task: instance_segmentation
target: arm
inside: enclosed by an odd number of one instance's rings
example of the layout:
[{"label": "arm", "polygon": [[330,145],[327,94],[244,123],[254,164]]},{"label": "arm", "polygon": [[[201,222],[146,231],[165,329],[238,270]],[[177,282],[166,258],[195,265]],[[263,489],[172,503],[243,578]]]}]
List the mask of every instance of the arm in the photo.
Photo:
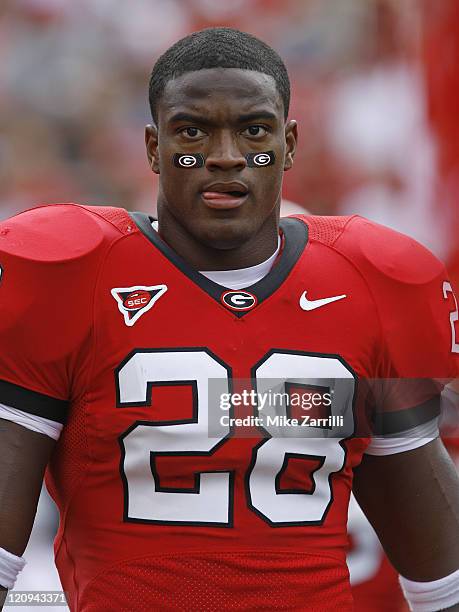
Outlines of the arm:
[{"label": "arm", "polygon": [[[454,466],[440,440],[435,440],[413,451],[385,456],[375,456],[365,455],[361,465],[355,470],[354,493],[365,514],[373,526],[390,560],[400,574],[411,581],[430,582],[448,575],[459,569],[459,479]],[[449,610],[459,610],[458,604]]]},{"label": "arm", "polygon": [[[54,440],[47,436],[29,430],[15,423],[0,418],[0,547],[18,556],[22,555],[27,544],[33,524],[45,469],[55,444]],[[7,591],[0,587],[0,611],[3,606]]]},{"label": "arm", "polygon": [[[85,389],[93,353],[92,309],[87,306],[88,295],[94,295],[100,266],[110,246],[124,233],[96,212],[74,205],[65,204],[54,206],[42,206],[19,214],[0,223],[0,256],[2,269],[0,288],[0,404],[8,408],[63,425],[68,415],[70,400],[79,397],[80,390]],[[18,557],[24,550],[31,530],[44,471],[54,445],[52,437],[29,430],[0,417],[0,547]],[[53,298],[56,288],[65,299],[66,308],[62,308],[61,301]],[[80,239],[75,240],[76,230]]]}]

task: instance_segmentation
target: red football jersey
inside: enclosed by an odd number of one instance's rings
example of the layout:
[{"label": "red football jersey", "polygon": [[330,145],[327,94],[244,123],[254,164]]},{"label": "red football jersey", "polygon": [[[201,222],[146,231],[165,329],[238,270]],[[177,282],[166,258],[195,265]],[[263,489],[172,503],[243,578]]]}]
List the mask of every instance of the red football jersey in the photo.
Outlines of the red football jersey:
[{"label": "red football jersey", "polygon": [[[119,209],[56,205],[28,211],[0,224],[1,312],[0,402],[66,424],[48,470],[47,485],[60,510],[60,525],[55,544],[56,562],[71,610],[85,612],[105,610],[352,610],[352,599],[346,562],[346,521],[353,471],[367,445],[365,415],[387,431],[398,432],[431,419],[438,410],[437,385],[414,385],[409,397],[390,394],[377,403],[361,382],[367,379],[455,377],[453,303],[442,264],[413,240],[361,218],[298,217],[282,219],[283,249],[275,266],[265,278],[243,291],[228,291],[196,272],[159,238],[148,217]],[[273,390],[310,392],[333,399],[309,414],[322,416],[310,429],[267,419],[248,428],[232,419],[261,416],[261,407],[243,406],[229,394],[250,389],[266,395]],[[224,394],[232,399],[229,411],[215,400]],[[277,417],[292,418],[284,405]]]}]

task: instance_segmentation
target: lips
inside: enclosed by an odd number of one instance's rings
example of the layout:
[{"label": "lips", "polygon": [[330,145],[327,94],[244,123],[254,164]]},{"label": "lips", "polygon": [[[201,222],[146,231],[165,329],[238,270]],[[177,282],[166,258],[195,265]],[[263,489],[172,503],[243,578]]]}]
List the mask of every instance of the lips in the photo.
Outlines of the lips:
[{"label": "lips", "polygon": [[202,199],[207,206],[214,209],[227,209],[236,208],[242,205],[248,197],[248,187],[244,184],[240,182],[232,182],[228,183],[220,182],[215,182],[205,186],[202,192]]}]

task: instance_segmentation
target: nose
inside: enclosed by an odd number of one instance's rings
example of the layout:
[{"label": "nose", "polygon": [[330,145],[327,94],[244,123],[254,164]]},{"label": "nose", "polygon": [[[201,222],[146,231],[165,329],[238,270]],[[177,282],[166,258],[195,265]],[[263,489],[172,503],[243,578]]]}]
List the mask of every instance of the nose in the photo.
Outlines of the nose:
[{"label": "nose", "polygon": [[246,167],[247,163],[239,148],[237,140],[231,132],[226,130],[212,139],[211,145],[205,163],[207,169],[211,171],[220,170],[242,170]]}]

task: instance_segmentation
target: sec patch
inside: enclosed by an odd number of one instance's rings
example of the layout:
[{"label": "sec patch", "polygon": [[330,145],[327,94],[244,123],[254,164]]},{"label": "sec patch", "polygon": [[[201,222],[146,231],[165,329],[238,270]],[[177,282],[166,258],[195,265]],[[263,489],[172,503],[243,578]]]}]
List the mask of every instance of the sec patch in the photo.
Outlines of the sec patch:
[{"label": "sec patch", "polygon": [[158,300],[168,290],[166,285],[145,286],[141,285],[122,288],[115,288],[111,289],[111,294],[116,301],[120,312],[123,316],[125,324],[130,327],[134,325],[139,318],[146,312],[151,309]]}]

